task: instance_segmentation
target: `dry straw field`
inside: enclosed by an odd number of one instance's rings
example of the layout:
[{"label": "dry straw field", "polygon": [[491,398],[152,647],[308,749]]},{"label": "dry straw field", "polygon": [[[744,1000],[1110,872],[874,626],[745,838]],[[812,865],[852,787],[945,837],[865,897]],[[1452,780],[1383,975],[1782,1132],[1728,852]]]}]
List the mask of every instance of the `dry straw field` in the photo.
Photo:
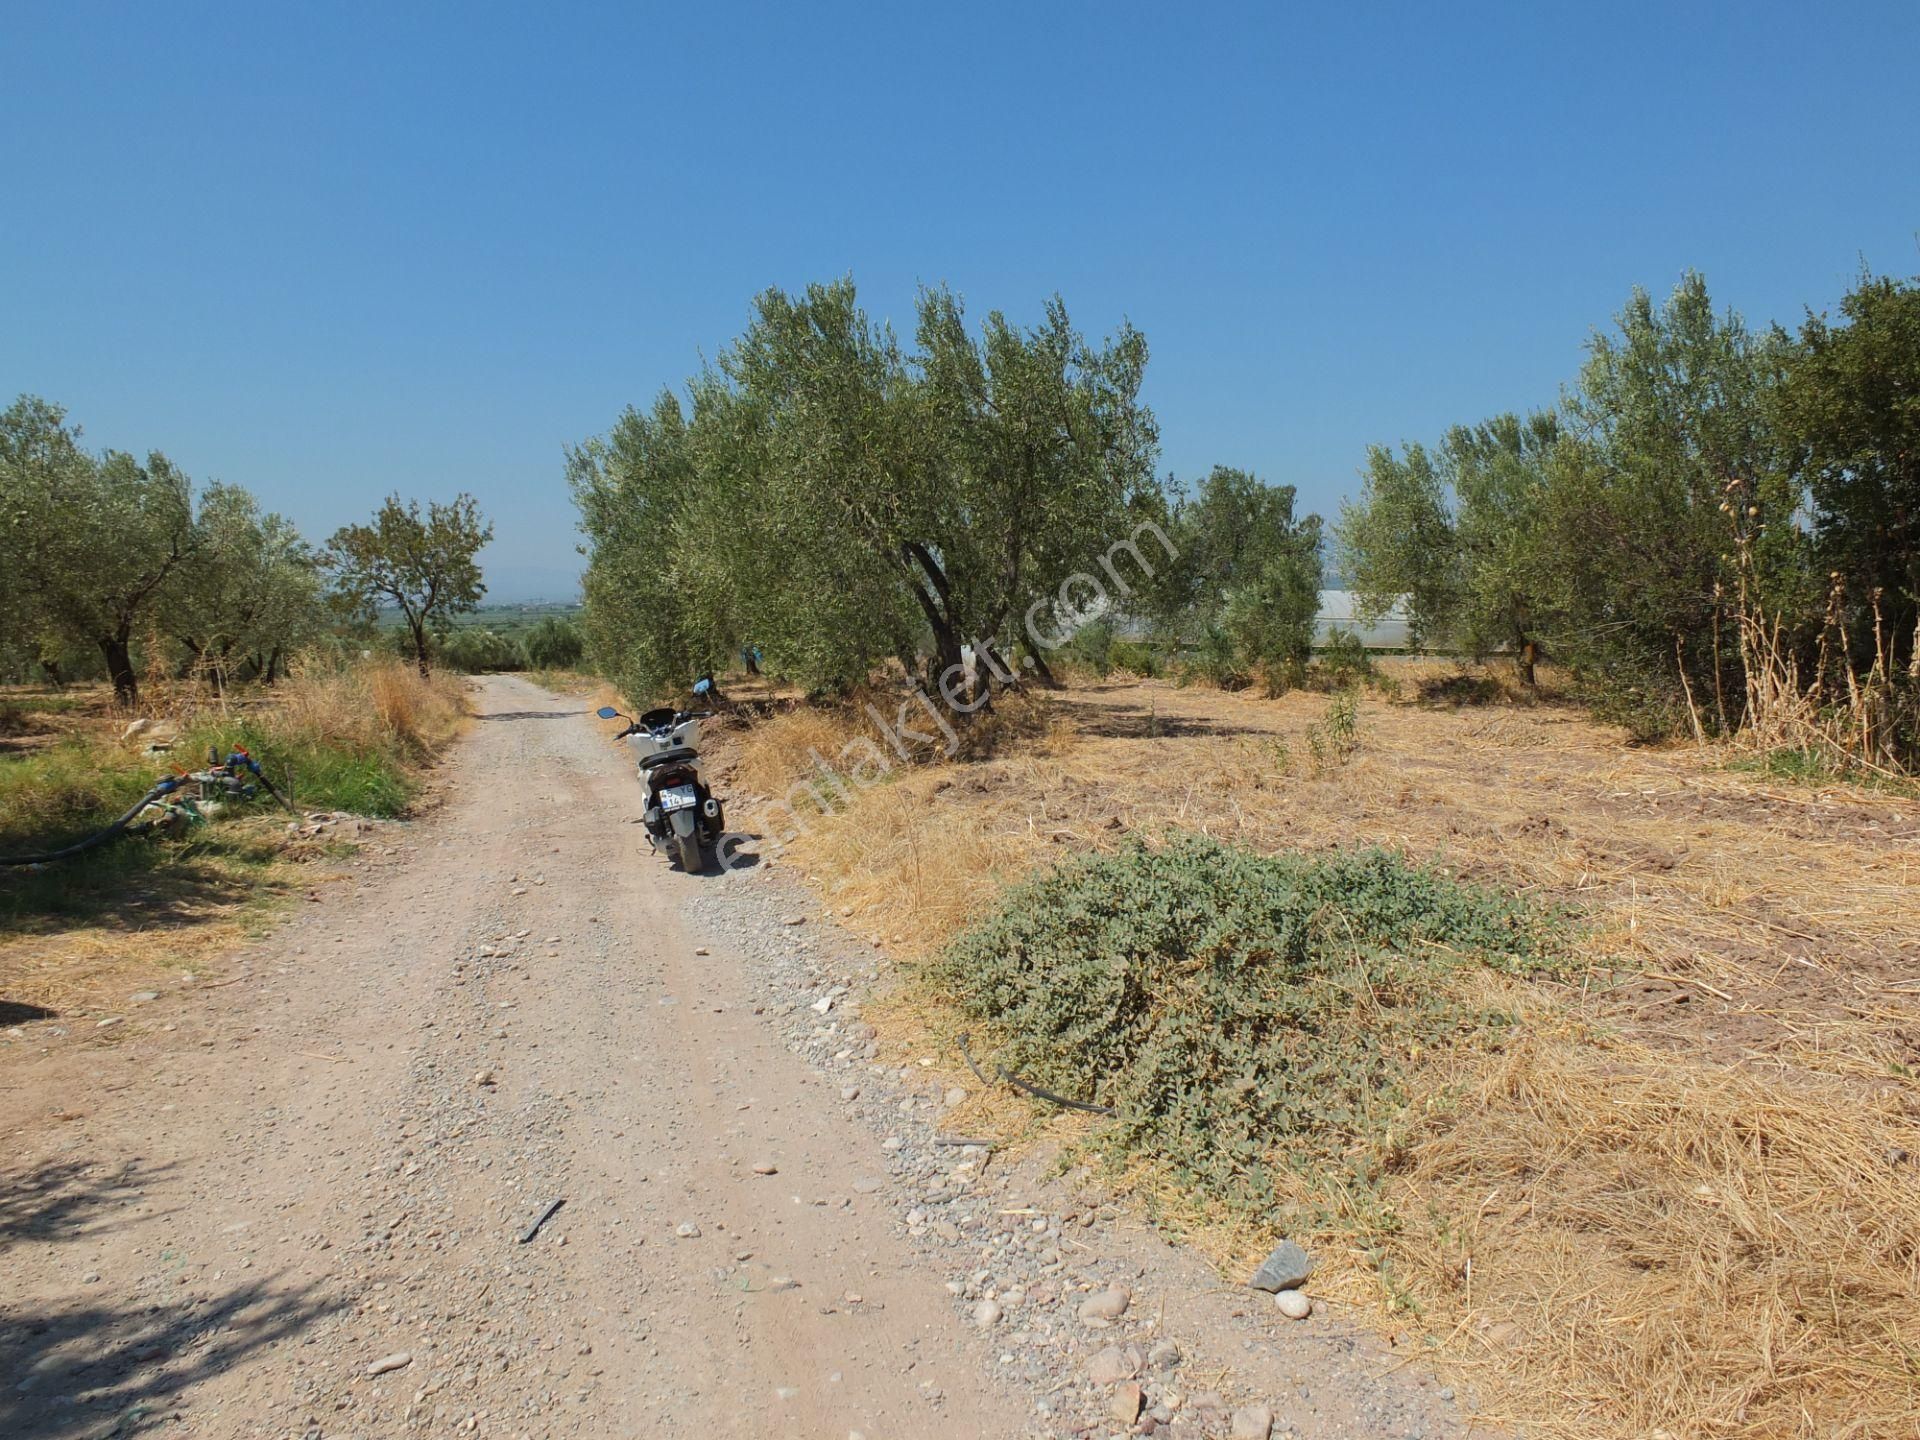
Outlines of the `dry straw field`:
[{"label": "dry straw field", "polygon": [[[1031,701],[983,757],[904,770],[821,814],[777,854],[891,953],[905,974],[994,905],[995,889],[1065,856],[1183,827],[1268,853],[1376,844],[1571,911],[1575,965],[1555,978],[1488,980],[1522,1022],[1510,1043],[1420,1055],[1384,1203],[1331,1219],[1315,1242],[1331,1258],[1326,1291],[1435,1353],[1475,1386],[1486,1414],[1541,1435],[1912,1437],[1920,1431],[1920,1146],[1920,803],[1910,791],[1769,779],[1724,749],[1637,747],[1565,705],[1451,702],[1492,686],[1410,660],[1399,664],[1395,693],[1363,692],[1350,738],[1331,735],[1328,696],[1300,691],[1276,700],[1115,677]],[[733,813],[745,819],[865,728],[858,711],[791,706],[729,739]],[[1116,1177],[1234,1272],[1272,1236],[1244,1220],[1181,1203],[1149,1166]],[[1054,1118],[1001,1097],[965,1117],[1033,1140],[1085,1133],[1087,1118]],[[890,1012],[895,1038],[921,1052],[954,1024],[908,982]]]}]

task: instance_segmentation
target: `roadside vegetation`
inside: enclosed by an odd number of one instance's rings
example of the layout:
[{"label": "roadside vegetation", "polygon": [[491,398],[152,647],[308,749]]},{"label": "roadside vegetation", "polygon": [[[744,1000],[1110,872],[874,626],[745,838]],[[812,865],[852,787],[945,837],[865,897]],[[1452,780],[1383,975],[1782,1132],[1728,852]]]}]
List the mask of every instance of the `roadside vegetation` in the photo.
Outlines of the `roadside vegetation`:
[{"label": "roadside vegetation", "polygon": [[[57,405],[23,396],[0,416],[0,856],[47,854],[103,829],[168,773],[205,768],[209,751],[247,750],[300,810],[396,816],[416,800],[426,768],[463,722],[462,683],[433,665],[432,642],[482,595],[473,556],[489,532],[469,497],[425,507],[392,498],[368,526],[347,526],[318,548],[237,484],[195,485],[164,456],[90,451]],[[45,865],[0,867],[0,996],[7,1005],[71,1005],[93,977],[162,955],[175,960],[221,941],[292,883],[298,867],[336,844],[329,828],[299,825],[264,797],[205,819],[181,809],[164,828]],[[408,665],[381,628],[383,596],[405,619]]]},{"label": "roadside vegetation", "polygon": [[[1920,810],[1905,794],[1844,782],[1782,784],[1687,747],[1637,747],[1554,696],[1561,677],[1543,668],[1544,700],[1520,701],[1509,670],[1388,658],[1377,685],[1263,697],[1080,671],[1048,699],[1045,727],[991,755],[896,769],[885,783],[836,792],[817,765],[873,726],[861,707],[743,697],[760,715],[730,742],[730,803],[744,816],[778,815],[759,846],[895,958],[898,985],[866,1013],[902,1062],[929,1056],[967,1084],[956,1037],[968,1031],[975,1061],[1120,1111],[1111,1119],[1074,1114],[994,1086],[954,1114],[959,1131],[1056,1146],[1211,1256],[1234,1283],[1285,1233],[1321,1258],[1316,1294],[1376,1322],[1472,1385],[1491,1416],[1545,1435],[1911,1433],[1920,1408],[1909,1288],[1920,1201],[1912,1162],[1915,993],[1898,957],[1920,951],[1909,870]],[[1338,764],[1313,759],[1344,699],[1354,723]]]},{"label": "roadside vegetation", "polygon": [[265,797],[170,833],[124,839],[49,866],[0,869],[0,1000],[14,1013],[87,1014],[117,1006],[153,967],[194,967],[264,921],[278,903],[325,880],[329,861],[352,836],[351,826],[306,823],[310,813],[398,816],[418,801],[432,761],[464,725],[462,682],[448,674],[426,679],[400,658],[337,664],[318,657],[298,663],[267,695],[222,694],[156,681],[147,689],[153,724],[134,737],[121,739],[126,721],[104,706],[67,712],[62,736],[0,760],[0,855],[38,854],[93,832],[135,803],[163,773],[203,765],[209,749],[248,748],[298,808],[293,817]]},{"label": "roadside vegetation", "polygon": [[[1364,622],[1393,610],[1440,660],[1378,658],[1350,634],[1314,635],[1326,527],[1285,488],[1223,466],[1191,485],[1158,478],[1138,333],[1088,346],[1055,302],[1029,331],[995,313],[971,332],[953,296],[928,292],[910,351],[858,309],[850,282],[759,298],[749,330],[691,383],[576,450],[570,472],[592,550],[583,623],[590,658],[633,695],[664,693],[751,656],[762,675],[734,679],[729,810],[901,966],[898,986],[867,1010],[898,1057],[1008,1069],[1114,1112],[1089,1116],[989,1083],[954,1118],[969,1133],[1058,1146],[1239,1275],[1283,1232],[1320,1254],[1319,1295],[1362,1310],[1473,1382],[1489,1419],[1550,1436],[1907,1436],[1920,1431],[1920,1325],[1911,1305],[1920,1205],[1914,1162],[1920,997],[1900,959],[1920,952],[1911,868],[1920,741],[1920,284],[1866,275],[1830,319],[1756,333],[1689,276],[1665,303],[1636,292],[1558,404],[1367,455],[1363,491],[1331,531]],[[948,744],[910,706],[942,703]]]},{"label": "roadside vegetation", "polygon": [[1731,737],[1753,750],[1820,754],[1829,768],[1888,776],[1920,762],[1920,283],[1867,275],[1842,299],[1840,323],[1811,314],[1796,332],[1751,330],[1736,313],[1715,313],[1703,278],[1691,274],[1664,304],[1636,291],[1612,332],[1594,335],[1585,365],[1557,408],[1451,428],[1431,451],[1419,443],[1369,453],[1364,492],[1339,525],[1343,565],[1374,612],[1402,604],[1419,639],[1482,657],[1503,649],[1527,684],[1539,659],[1559,661],[1597,712],[1642,737]]},{"label": "roadside vegetation", "polygon": [[[975,328],[948,290],[922,293],[911,347],[860,309],[851,281],[759,296],[748,329],[692,380],[574,450],[568,470],[591,550],[582,628],[592,663],[633,695],[664,693],[743,657],[819,697],[852,693],[884,669],[940,698],[964,721],[1029,679],[1048,684],[1076,647],[1093,665],[1281,694],[1307,674],[1324,556],[1322,518],[1296,512],[1294,490],[1224,466],[1190,483],[1157,475],[1157,422],[1140,397],[1148,345],[1131,327],[1095,346],[1073,329],[1058,298],[1025,330],[994,310]],[[1364,489],[1335,525],[1336,557],[1370,617],[1402,612],[1419,648],[1508,663],[1524,688],[1552,663],[1575,696],[1640,739],[1729,739],[1753,751],[1817,752],[1845,771],[1895,776],[1920,758],[1920,282],[1864,275],[1830,318],[1760,332],[1713,306],[1704,279],[1690,274],[1664,303],[1636,290],[1610,330],[1593,334],[1578,378],[1553,407],[1451,428],[1436,445],[1376,446],[1365,458]]]}]

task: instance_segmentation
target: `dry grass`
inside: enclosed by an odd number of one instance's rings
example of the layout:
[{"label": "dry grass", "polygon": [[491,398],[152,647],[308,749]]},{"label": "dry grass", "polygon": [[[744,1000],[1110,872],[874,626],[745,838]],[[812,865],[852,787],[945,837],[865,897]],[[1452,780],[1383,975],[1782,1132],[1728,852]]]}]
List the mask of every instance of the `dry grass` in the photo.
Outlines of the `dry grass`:
[{"label": "dry grass", "polygon": [[[1378,842],[1587,915],[1585,980],[1515,997],[1537,1017],[1529,1044],[1469,1063],[1436,1056],[1387,1215],[1356,1210],[1345,1233],[1321,1237],[1336,1253],[1326,1283],[1425,1335],[1453,1363],[1474,1370],[1483,1401],[1536,1432],[1570,1436],[1908,1436],[1920,1433],[1920,1172],[1906,1160],[1920,1110],[1910,1079],[1920,1065],[1920,802],[1858,787],[1781,785],[1730,772],[1714,750],[1634,748],[1576,713],[1456,680],[1451,667],[1401,664],[1390,670],[1402,699],[1363,698],[1355,753],[1338,768],[1306,764],[1307,730],[1325,719],[1326,696],[1295,693],[1279,700],[1111,680],[1065,692],[1043,737],[985,761],[901,769],[807,820],[779,852],[909,965],[991,907],[993,889],[1072,849],[1110,849],[1130,833],[1182,826],[1269,851]],[[856,714],[801,711],[755,728],[738,747],[739,774],[762,796],[780,795],[817,753],[832,758],[862,728]],[[1198,1214],[1144,1169],[1122,1181],[1189,1223],[1201,1248],[1236,1269],[1269,1237]],[[877,1011],[899,1046],[945,1056],[950,1023],[898,1001]],[[1033,1110],[1010,1102],[968,1121],[1032,1130]]]},{"label": "dry grass", "polygon": [[274,732],[306,742],[331,743],[362,751],[393,746],[417,763],[430,759],[461,733],[467,713],[465,679],[444,671],[423,678],[413,666],[398,660],[378,659],[343,667],[324,665],[301,666],[279,687],[263,713],[263,724]]},{"label": "dry grass", "polygon": [[1401,1228],[1388,1241],[1390,1272],[1463,1362],[1484,1372],[1488,1390],[1536,1430],[1569,1435],[1668,1433],[1677,1436],[1906,1437],[1920,1433],[1920,1327],[1912,1304],[1920,1281],[1920,1174],[1902,1156],[1918,1118],[1912,1094],[1866,1096],[1832,1084],[1791,1083],[1738,1066],[1717,1066],[1628,1043],[1541,1038],[1453,1079],[1463,1090],[1413,1143],[1399,1180]]}]

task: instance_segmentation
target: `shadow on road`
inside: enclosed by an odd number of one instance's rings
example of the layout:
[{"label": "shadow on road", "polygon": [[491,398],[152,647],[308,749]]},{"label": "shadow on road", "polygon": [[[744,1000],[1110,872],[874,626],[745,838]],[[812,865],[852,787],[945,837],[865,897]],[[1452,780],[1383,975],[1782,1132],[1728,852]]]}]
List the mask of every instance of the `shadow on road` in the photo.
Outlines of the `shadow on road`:
[{"label": "shadow on road", "polygon": [[28,1242],[53,1244],[93,1238],[113,1229],[119,1216],[150,1187],[165,1181],[176,1167],[129,1160],[111,1166],[78,1159],[47,1162],[25,1172],[13,1169],[0,1174],[0,1249]]},{"label": "shadow on road", "polygon": [[[106,1290],[85,1268],[88,1245],[57,1268],[72,1270],[58,1295],[24,1300],[12,1287],[0,1307],[0,1433],[9,1440],[76,1440],[80,1437],[130,1436],[162,1424],[175,1396],[185,1387],[220,1374],[251,1353],[295,1336],[346,1302],[318,1297],[312,1285],[273,1275],[225,1287],[170,1249],[141,1258],[148,1275],[138,1289]],[[133,1204],[170,1178],[174,1167],[131,1160],[110,1166],[75,1159],[0,1172],[0,1255],[10,1256],[23,1246],[67,1246],[99,1241],[133,1213]]]},{"label": "shadow on road", "polygon": [[311,1284],[284,1284],[280,1277],[266,1277],[207,1296],[135,1300],[79,1300],[51,1304],[41,1310],[9,1304],[0,1350],[0,1371],[8,1382],[0,1391],[0,1434],[15,1440],[77,1440],[81,1437],[130,1436],[163,1425],[173,1397],[184,1388],[219,1375],[252,1353],[287,1341],[345,1305],[344,1301],[318,1298]]}]

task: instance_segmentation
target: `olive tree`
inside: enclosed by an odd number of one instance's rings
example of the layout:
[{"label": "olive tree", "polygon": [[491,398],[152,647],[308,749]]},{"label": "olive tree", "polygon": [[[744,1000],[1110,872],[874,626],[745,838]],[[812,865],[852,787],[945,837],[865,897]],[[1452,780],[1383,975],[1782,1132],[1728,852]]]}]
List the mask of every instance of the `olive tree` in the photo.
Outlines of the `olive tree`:
[{"label": "olive tree", "polygon": [[1362,614],[1377,617],[1396,604],[1404,606],[1415,645],[1444,644],[1483,657],[1496,648],[1511,651],[1521,682],[1531,686],[1548,621],[1540,576],[1542,507],[1562,432],[1557,414],[1543,411],[1525,418],[1505,413],[1479,425],[1451,427],[1435,451],[1411,443],[1397,455],[1384,446],[1371,448],[1360,500],[1343,508],[1339,537],[1343,566],[1358,596]]},{"label": "olive tree", "polygon": [[197,557],[182,572],[162,608],[162,623],[216,689],[250,666],[251,673],[269,684],[278,676],[287,655],[318,633],[322,611],[322,584],[316,555],[288,519],[276,513],[263,512],[256,498],[243,487],[214,483],[202,494],[196,519]]},{"label": "olive tree", "polygon": [[1845,603],[1860,654],[1873,654],[1876,605],[1891,666],[1920,676],[1920,282],[1865,275],[1840,304],[1844,324],[1809,315],[1787,355],[1784,379],[1776,394],[1776,417],[1791,458],[1809,483],[1814,527],[1823,566],[1843,581]]},{"label": "olive tree", "polygon": [[473,611],[486,592],[476,554],[492,538],[492,526],[481,517],[476,500],[465,493],[446,503],[430,502],[423,516],[418,500],[403,503],[397,494],[389,497],[370,524],[349,525],[334,532],[323,557],[345,606],[370,620],[383,604],[392,604],[401,614],[420,674],[431,673],[430,637],[454,615]]},{"label": "olive tree", "polygon": [[17,622],[99,651],[119,703],[130,707],[139,700],[134,645],[199,545],[190,481],[162,453],[151,452],[144,463],[123,452],[88,453],[82,446],[80,428],[68,424],[63,408],[25,395],[0,415],[0,551],[4,552],[7,604]]}]

